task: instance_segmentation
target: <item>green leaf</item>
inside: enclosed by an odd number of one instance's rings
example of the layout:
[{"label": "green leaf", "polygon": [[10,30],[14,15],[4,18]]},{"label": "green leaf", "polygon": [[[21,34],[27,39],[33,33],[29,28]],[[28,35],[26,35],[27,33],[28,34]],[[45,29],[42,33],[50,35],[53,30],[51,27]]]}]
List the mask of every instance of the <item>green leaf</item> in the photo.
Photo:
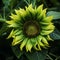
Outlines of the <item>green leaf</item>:
[{"label": "green leaf", "polygon": [[18,48],[18,46],[14,46],[12,47],[11,47],[13,52],[19,60],[20,56],[21,57],[22,54],[23,56],[23,52],[19,50],[21,49]]},{"label": "green leaf", "polygon": [[11,0],[6,1],[8,0],[2,0],[4,4],[8,6],[9,5]]},{"label": "green leaf", "polygon": [[14,5],[15,7],[15,4],[19,1],[17,0],[2,0],[5,7],[6,8],[7,6],[7,9],[9,5],[10,7],[11,9]]},{"label": "green leaf", "polygon": [[47,14],[47,16],[53,16],[53,19],[60,19],[60,12],[52,11],[48,11]]},{"label": "green leaf", "polygon": [[54,31],[54,32],[50,34],[51,38],[54,40],[60,40],[60,32],[57,30]]},{"label": "green leaf", "polygon": [[45,60],[46,59],[46,55],[48,51],[47,50],[43,50],[38,52],[37,51],[29,53],[25,53],[25,54],[29,60]]},{"label": "green leaf", "polygon": [[6,23],[4,23],[1,28],[0,31],[0,36],[1,36],[5,35],[8,31],[8,28]]},{"label": "green leaf", "polygon": [[0,18],[0,22],[5,22],[6,20],[7,19]]}]

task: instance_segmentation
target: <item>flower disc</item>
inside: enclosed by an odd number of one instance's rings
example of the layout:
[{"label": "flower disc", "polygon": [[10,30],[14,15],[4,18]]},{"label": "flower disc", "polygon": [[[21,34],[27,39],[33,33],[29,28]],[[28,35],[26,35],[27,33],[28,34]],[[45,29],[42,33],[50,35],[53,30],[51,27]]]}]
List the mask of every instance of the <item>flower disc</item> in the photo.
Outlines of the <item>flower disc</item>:
[{"label": "flower disc", "polygon": [[24,28],[23,26],[24,34],[26,34],[26,36],[31,37],[29,38],[37,36],[39,34],[40,30],[39,24],[35,21],[26,21],[28,22],[24,23]]}]

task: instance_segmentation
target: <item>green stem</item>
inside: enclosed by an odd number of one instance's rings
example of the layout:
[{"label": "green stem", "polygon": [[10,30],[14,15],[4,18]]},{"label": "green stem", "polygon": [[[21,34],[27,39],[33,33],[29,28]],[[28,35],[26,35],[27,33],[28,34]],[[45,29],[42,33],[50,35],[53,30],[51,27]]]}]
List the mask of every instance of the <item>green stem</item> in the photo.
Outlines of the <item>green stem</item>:
[{"label": "green stem", "polygon": [[24,0],[24,2],[28,5],[29,5],[28,1]]},{"label": "green stem", "polygon": [[59,60],[60,58],[60,56],[55,59],[55,60]]},{"label": "green stem", "polygon": [[3,16],[5,20],[5,7],[3,7]]},{"label": "green stem", "polygon": [[51,53],[48,53],[51,55],[55,57],[57,57],[57,56]]},{"label": "green stem", "polygon": [[47,55],[50,60],[53,60],[48,54]]},{"label": "green stem", "polygon": [[5,22],[7,20],[4,18],[0,18],[0,22]]}]

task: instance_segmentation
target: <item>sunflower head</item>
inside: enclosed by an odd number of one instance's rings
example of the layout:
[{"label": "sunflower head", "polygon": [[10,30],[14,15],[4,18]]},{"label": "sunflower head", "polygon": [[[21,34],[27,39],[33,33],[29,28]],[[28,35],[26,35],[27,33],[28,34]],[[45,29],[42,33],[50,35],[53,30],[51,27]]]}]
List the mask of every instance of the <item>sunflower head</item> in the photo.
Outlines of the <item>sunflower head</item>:
[{"label": "sunflower head", "polygon": [[12,37],[13,38],[12,45],[13,46],[18,45],[19,43],[20,47],[21,52],[25,46],[27,52],[30,51],[31,53],[32,48],[37,50],[41,50],[41,46],[43,48],[47,48],[49,46],[48,41],[51,40],[50,35],[48,35],[54,31],[54,26],[52,22],[52,18],[54,17],[50,16],[46,16],[46,10],[48,9],[43,9],[43,4],[39,6],[36,8],[37,7],[33,8],[31,3],[28,7],[25,7],[25,9],[21,9],[21,8],[17,10],[15,10],[15,13],[17,14],[13,14],[13,12],[10,17],[12,19],[8,21],[5,22],[8,24],[8,27],[12,27],[12,30],[9,36],[7,37],[10,38]]}]

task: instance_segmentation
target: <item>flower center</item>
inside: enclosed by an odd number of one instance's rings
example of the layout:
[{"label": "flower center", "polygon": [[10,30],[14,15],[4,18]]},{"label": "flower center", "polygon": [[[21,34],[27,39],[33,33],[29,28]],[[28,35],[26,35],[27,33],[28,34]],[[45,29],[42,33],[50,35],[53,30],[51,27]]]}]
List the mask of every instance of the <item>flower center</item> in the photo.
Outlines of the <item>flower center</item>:
[{"label": "flower center", "polygon": [[23,27],[24,33],[24,34],[28,36],[29,37],[34,37],[39,34],[40,29],[39,26],[38,22],[34,21],[28,21],[24,23],[24,29]]}]

